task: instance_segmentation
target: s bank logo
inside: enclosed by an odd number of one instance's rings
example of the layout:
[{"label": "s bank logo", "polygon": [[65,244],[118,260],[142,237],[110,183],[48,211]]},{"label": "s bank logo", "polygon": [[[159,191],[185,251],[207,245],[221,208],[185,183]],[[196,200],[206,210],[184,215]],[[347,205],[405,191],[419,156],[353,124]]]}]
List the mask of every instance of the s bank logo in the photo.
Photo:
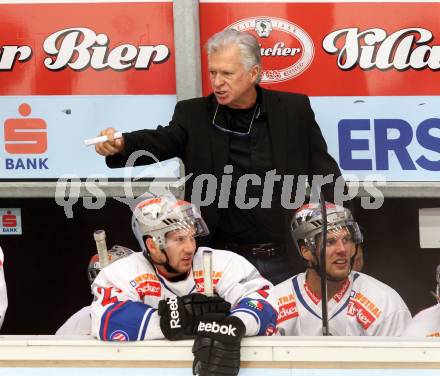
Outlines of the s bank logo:
[{"label": "s bank logo", "polygon": [[243,19],[231,24],[226,28],[231,28],[241,31],[246,31],[256,36],[260,44],[261,50],[261,55],[264,62],[263,66],[267,68],[262,71],[261,83],[271,84],[289,80],[301,74],[308,68],[312,61],[314,56],[314,47],[313,42],[309,35],[299,26],[287,20],[271,17],[262,16]]},{"label": "s bank logo", "polygon": [[[13,118],[7,119],[4,123],[4,129],[5,151],[9,154],[15,155],[32,154],[44,154],[47,150],[47,124],[43,119],[37,118],[27,118],[31,112],[31,108],[28,104],[24,103],[19,106],[18,111],[23,118]],[[5,168],[8,170],[17,170],[21,169],[25,170],[34,169],[48,169],[47,162],[48,158],[5,158]]]},{"label": "s bank logo", "polygon": [[[338,124],[339,159],[341,170],[375,170],[379,171],[390,170],[390,160],[394,157],[399,162],[401,171],[408,171],[420,169],[431,171],[440,171],[440,118],[431,118],[424,120],[414,127],[404,119],[341,119]],[[354,158],[356,152],[363,152],[366,158]],[[361,131],[362,136],[358,135]]]}]

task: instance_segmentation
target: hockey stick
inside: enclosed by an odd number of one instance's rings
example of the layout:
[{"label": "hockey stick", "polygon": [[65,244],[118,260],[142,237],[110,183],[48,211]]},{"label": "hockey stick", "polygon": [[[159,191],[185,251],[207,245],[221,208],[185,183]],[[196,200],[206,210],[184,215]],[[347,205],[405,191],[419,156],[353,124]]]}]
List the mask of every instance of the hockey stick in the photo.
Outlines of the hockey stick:
[{"label": "hockey stick", "polygon": [[440,303],[440,265],[438,265],[436,269],[436,280],[437,284],[436,289],[436,293]]},{"label": "hockey stick", "polygon": [[109,257],[106,242],[106,235],[104,230],[98,230],[94,231],[94,237],[96,244],[97,251],[99,256],[99,261],[101,269],[108,265],[109,263]]},{"label": "hockey stick", "polygon": [[319,196],[319,201],[321,212],[323,224],[322,229],[322,238],[320,254],[321,280],[321,294],[322,316],[322,332],[323,336],[327,336],[331,335],[329,331],[328,316],[327,288],[326,258],[326,250],[327,230],[328,224],[327,219],[327,215],[325,199],[321,190]]},{"label": "hockey stick", "polygon": [[436,269],[436,280],[437,284],[436,288],[436,292],[430,291],[431,293],[440,305],[440,265],[438,265]]},{"label": "hockey stick", "polygon": [[206,296],[212,296],[214,295],[213,286],[212,265],[212,251],[208,250],[204,250],[203,253],[203,262],[204,284],[204,292]]}]

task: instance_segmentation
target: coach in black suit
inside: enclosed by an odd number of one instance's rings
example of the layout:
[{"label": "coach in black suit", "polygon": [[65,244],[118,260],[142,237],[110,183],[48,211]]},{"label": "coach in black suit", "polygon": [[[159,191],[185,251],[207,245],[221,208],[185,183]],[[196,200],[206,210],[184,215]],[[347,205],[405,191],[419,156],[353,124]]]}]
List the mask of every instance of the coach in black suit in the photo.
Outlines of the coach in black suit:
[{"label": "coach in black suit", "polygon": [[[293,248],[289,227],[294,210],[284,208],[281,197],[283,184],[291,203],[295,200],[297,176],[302,175],[310,176],[334,174],[335,179],[341,175],[337,164],[327,151],[327,147],[313,113],[308,98],[303,95],[262,89],[258,84],[261,72],[260,48],[256,39],[249,33],[227,30],[216,34],[207,42],[208,66],[213,92],[210,96],[177,102],[172,120],[168,126],[160,126],[155,130],[142,130],[124,134],[122,139],[113,139],[114,128],[103,130],[100,135],[107,135],[111,141],[96,145],[96,152],[105,156],[109,168],[123,167],[131,153],[145,149],[161,161],[177,156],[183,161],[186,175],[192,174],[185,184],[185,200],[197,202],[192,194],[200,191],[203,184],[209,191],[202,192],[216,199],[208,206],[201,206],[202,215],[210,230],[209,245],[215,248],[229,249],[242,255],[252,262],[262,274],[275,283],[282,281],[303,268]],[[333,201],[333,185],[329,184],[322,187],[327,200]],[[154,163],[154,159],[143,157],[136,160],[136,166]],[[208,185],[202,174],[215,176],[216,185]],[[292,188],[286,186],[286,175],[295,176]],[[253,208],[239,209],[249,203],[249,199],[259,202]],[[271,191],[269,181],[274,181]],[[231,189],[227,190],[229,180]]]}]

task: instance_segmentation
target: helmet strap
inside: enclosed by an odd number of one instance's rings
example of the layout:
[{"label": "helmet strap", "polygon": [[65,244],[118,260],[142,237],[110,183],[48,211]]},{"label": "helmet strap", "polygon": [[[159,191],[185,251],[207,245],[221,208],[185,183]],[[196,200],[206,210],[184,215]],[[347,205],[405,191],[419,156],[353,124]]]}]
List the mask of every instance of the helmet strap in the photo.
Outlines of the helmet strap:
[{"label": "helmet strap", "polygon": [[143,249],[143,254],[144,256],[151,264],[163,266],[168,273],[179,274],[184,274],[186,273],[181,273],[171,266],[169,262],[169,258],[163,246],[161,244],[159,247],[161,251],[161,253],[165,256],[166,260],[165,262],[158,262],[153,260],[147,246],[146,245],[144,251]]},{"label": "helmet strap", "polygon": [[166,259],[166,262],[158,265],[163,265],[168,273],[180,274],[184,274],[186,273],[181,273],[172,267],[169,263],[169,259],[167,254],[164,249],[161,248],[161,252],[165,255]]}]

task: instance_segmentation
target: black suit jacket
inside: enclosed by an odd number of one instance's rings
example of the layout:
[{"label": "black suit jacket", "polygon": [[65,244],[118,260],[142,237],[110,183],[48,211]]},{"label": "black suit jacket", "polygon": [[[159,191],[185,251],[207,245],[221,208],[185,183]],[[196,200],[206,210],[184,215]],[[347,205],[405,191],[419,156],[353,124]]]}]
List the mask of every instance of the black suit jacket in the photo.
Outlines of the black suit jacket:
[{"label": "black suit jacket", "polygon": [[[115,155],[106,158],[107,165],[112,168],[124,166],[128,156],[136,150],[148,150],[160,161],[175,157],[180,158],[184,163],[186,175],[193,174],[187,181],[185,187],[185,199],[190,202],[195,177],[204,174],[213,174],[217,179],[217,194],[219,189],[224,166],[228,164],[229,142],[228,134],[217,129],[211,124],[217,104],[214,94],[212,94],[206,97],[185,100],[177,103],[172,120],[167,127],[160,126],[155,130],[142,130],[124,134],[125,142],[124,155]],[[277,175],[322,175],[333,174],[340,177],[340,170],[334,159],[328,154],[326,144],[316,121],[307,96],[291,93],[261,89],[262,99],[268,118],[268,124],[272,145],[273,161]],[[213,235],[219,220],[219,212],[217,203],[218,193],[215,200],[210,206],[201,206],[201,213]],[[290,233],[290,223],[294,210],[290,209],[283,209],[285,241],[288,248],[293,246]],[[333,201],[333,190],[331,185],[322,188],[327,200]],[[137,160],[136,165],[154,164],[154,159],[144,157]],[[292,190],[294,196],[296,191],[295,185]]]}]

